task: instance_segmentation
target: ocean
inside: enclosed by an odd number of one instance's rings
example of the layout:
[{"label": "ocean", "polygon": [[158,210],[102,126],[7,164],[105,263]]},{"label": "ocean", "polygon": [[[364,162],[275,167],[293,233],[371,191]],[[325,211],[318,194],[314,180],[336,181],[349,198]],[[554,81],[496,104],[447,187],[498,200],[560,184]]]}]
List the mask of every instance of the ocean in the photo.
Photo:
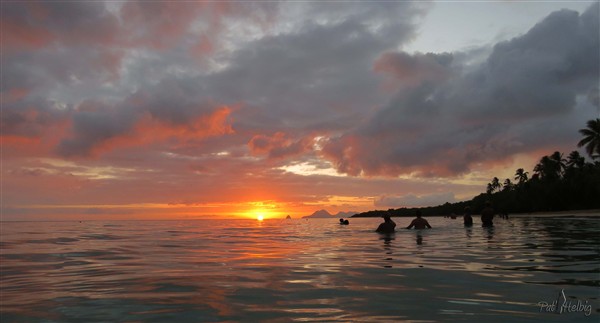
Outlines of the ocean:
[{"label": "ocean", "polygon": [[464,228],[461,219],[429,217],[433,230],[404,230],[410,218],[394,218],[398,232],[389,236],[373,232],[382,219],[350,218],[350,226],[338,225],[338,219],[133,221],[1,222],[0,257],[1,279],[0,308],[2,322],[400,322],[564,322],[599,322],[600,315],[600,217],[525,217],[495,220],[494,229],[480,228],[477,216],[473,228]]}]

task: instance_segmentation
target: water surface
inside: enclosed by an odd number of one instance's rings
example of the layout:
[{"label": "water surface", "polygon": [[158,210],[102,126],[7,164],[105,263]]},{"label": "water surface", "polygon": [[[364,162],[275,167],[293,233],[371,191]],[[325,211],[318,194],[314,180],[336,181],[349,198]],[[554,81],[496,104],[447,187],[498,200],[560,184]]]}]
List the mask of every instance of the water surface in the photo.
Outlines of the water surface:
[{"label": "water surface", "polygon": [[[597,322],[600,318],[600,218],[588,217],[545,218],[496,219],[496,227],[490,230],[479,227],[464,229],[460,219],[428,218],[434,229],[419,231],[401,229],[391,236],[373,233],[381,219],[352,219],[349,226],[338,225],[337,219],[285,220],[248,220],[36,222],[3,222],[1,228],[1,322],[255,322],[326,321],[389,322],[404,321],[427,322],[473,321],[504,322],[572,321]],[[552,303],[558,299],[560,305],[566,301],[586,308],[568,312],[549,312],[540,302]],[[411,221],[407,218],[394,218],[400,228]]]}]

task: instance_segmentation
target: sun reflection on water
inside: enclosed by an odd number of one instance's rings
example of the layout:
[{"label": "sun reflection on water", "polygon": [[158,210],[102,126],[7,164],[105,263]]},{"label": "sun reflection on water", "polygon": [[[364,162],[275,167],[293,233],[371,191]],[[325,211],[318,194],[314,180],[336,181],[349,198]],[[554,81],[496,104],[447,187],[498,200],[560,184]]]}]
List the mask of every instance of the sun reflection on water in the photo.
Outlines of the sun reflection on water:
[{"label": "sun reflection on water", "polygon": [[[491,238],[489,231],[478,227],[466,229],[459,222],[438,218],[429,219],[435,229],[420,231],[398,230],[394,235],[383,236],[373,232],[380,219],[353,219],[351,226],[340,226],[335,219],[286,220],[257,207],[246,213],[247,219],[231,220],[98,222],[16,223],[3,224],[2,252],[0,256],[5,294],[2,307],[8,321],[93,321],[101,318],[107,321],[170,321],[192,317],[210,321],[354,321],[367,322],[390,321],[447,321],[449,317],[473,321],[484,318],[489,321],[532,320],[560,322],[567,314],[560,316],[540,312],[537,302],[552,299],[561,288],[573,299],[590,302],[598,318],[597,276],[599,220],[512,219],[498,222]],[[586,318],[580,313],[569,313],[570,319]]]}]

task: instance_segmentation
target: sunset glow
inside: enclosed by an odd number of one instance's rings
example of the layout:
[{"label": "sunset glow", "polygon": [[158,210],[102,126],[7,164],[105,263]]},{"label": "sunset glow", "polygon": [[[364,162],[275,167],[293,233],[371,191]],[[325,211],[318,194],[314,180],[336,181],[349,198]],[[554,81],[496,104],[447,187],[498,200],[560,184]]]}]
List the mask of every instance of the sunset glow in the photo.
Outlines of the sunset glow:
[{"label": "sunset glow", "polygon": [[2,3],[2,169],[1,220],[238,218],[262,220],[305,216],[323,208],[331,213],[435,205],[469,199],[484,191],[492,176],[511,178],[520,166],[531,172],[540,155],[576,149],[580,127],[600,113],[598,83],[598,2],[423,2],[415,1],[351,2],[152,1],[7,1]]}]

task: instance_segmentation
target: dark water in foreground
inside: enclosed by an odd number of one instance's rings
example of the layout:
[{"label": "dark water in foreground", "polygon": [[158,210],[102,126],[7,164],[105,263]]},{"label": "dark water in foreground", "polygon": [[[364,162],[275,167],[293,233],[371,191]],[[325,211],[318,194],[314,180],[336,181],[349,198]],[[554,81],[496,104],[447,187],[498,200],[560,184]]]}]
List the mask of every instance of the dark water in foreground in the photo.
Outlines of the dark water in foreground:
[{"label": "dark water in foreground", "polygon": [[[498,219],[492,231],[478,226],[466,230],[459,219],[428,218],[435,229],[421,232],[404,230],[388,237],[373,232],[380,219],[352,219],[349,226],[339,226],[336,220],[237,220],[82,222],[3,222],[1,228],[1,322],[235,322],[344,321],[368,322],[405,321],[436,322],[440,321],[533,322],[562,321],[599,322],[600,315],[600,218],[515,218],[507,221]],[[580,307],[561,313],[548,312],[539,303],[557,301],[559,306],[565,303]],[[404,219],[395,219],[400,226],[410,222]]]}]

